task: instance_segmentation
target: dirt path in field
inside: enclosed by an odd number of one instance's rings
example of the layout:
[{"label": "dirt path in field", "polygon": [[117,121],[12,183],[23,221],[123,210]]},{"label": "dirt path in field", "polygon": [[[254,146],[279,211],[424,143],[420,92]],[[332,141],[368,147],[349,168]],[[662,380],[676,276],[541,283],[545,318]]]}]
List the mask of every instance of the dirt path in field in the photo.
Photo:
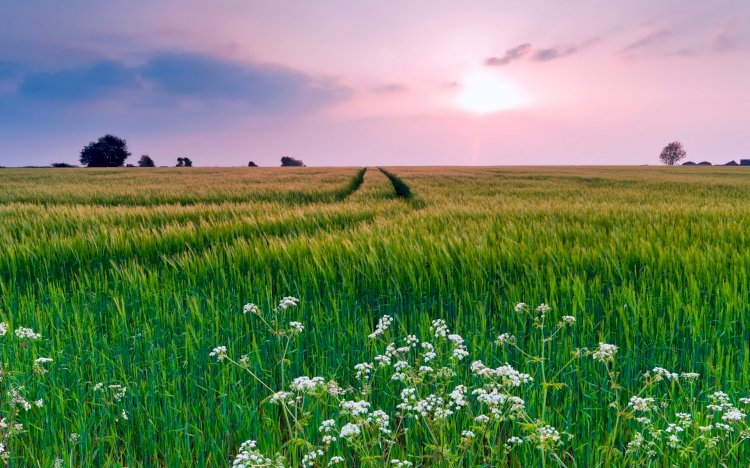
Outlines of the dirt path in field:
[{"label": "dirt path in field", "polygon": [[412,198],[412,193],[410,187],[401,179],[397,176],[386,170],[382,168],[378,168],[390,181],[397,196],[401,198],[408,199]]}]

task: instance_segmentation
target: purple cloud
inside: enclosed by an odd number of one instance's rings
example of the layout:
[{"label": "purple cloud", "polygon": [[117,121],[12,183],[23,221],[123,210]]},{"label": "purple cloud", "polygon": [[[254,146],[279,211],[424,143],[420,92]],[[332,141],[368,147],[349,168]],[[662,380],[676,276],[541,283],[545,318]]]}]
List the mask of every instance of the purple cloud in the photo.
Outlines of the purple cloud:
[{"label": "purple cloud", "polygon": [[529,43],[525,43],[507,50],[505,54],[501,57],[490,57],[485,60],[485,65],[490,66],[503,66],[527,58],[532,61],[537,62],[547,62],[570,56],[579,52],[590,46],[595,44],[601,40],[598,38],[594,38],[585,42],[578,44],[570,44],[541,48],[535,48]]},{"label": "purple cloud", "polygon": [[409,88],[405,85],[401,83],[389,83],[384,85],[371,88],[372,92],[380,94],[393,94],[406,92]]},{"label": "purple cloud", "polygon": [[521,59],[531,51],[532,46],[528,43],[524,43],[509,49],[500,57],[490,57],[485,60],[485,65],[490,66],[504,66]]},{"label": "purple cloud", "polygon": [[87,103],[104,99],[116,99],[128,94],[123,104],[138,102],[165,105],[178,104],[184,101],[209,103],[221,101],[243,105],[247,112],[305,111],[325,106],[347,99],[351,94],[351,90],[330,79],[310,76],[302,72],[275,65],[247,62],[236,62],[205,54],[162,52],[154,55],[142,65],[130,66],[116,60],[98,60],[77,66],[44,73],[28,73],[21,77],[16,98],[45,102]]},{"label": "purple cloud", "polygon": [[660,45],[668,39],[672,35],[671,31],[664,29],[655,31],[648,34],[635,41],[630,43],[620,50],[620,53],[628,54],[635,53],[653,48],[654,47]]},{"label": "purple cloud", "polygon": [[599,42],[600,38],[594,38],[579,44],[571,44],[546,48],[537,49],[531,57],[531,60],[539,62],[546,62],[566,57],[577,53]]}]

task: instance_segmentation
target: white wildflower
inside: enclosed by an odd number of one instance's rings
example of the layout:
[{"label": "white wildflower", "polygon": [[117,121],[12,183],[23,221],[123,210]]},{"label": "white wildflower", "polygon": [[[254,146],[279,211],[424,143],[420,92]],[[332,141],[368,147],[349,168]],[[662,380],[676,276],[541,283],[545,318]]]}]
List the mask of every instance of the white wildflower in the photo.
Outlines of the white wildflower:
[{"label": "white wildflower", "polygon": [[729,422],[734,422],[741,421],[745,416],[745,414],[735,408],[729,408],[722,416],[722,420]]},{"label": "white wildflower", "polygon": [[613,361],[614,357],[618,350],[618,348],[616,345],[600,342],[598,347],[592,354],[592,358],[605,364]]},{"label": "white wildflower", "polygon": [[274,464],[273,460],[263,455],[257,450],[255,440],[249,440],[240,445],[239,452],[233,461],[232,466],[234,468],[246,468],[262,466],[283,466],[279,463]]},{"label": "white wildflower", "polygon": [[496,344],[501,346],[506,344],[510,344],[512,345],[516,343],[516,338],[508,333],[503,333],[499,335],[495,341]]},{"label": "white wildflower", "polygon": [[293,334],[299,334],[303,332],[304,331],[304,327],[301,322],[293,321],[289,323],[290,328],[290,332]]},{"label": "white wildflower", "polygon": [[374,366],[370,363],[360,363],[354,366],[354,368],[357,371],[355,376],[357,379],[368,378],[373,370],[374,370]]},{"label": "white wildflower", "polygon": [[369,402],[363,400],[355,401],[350,400],[348,401],[342,401],[340,404],[342,414],[349,414],[356,417],[365,415],[369,412],[370,404]]},{"label": "white wildflower", "polygon": [[117,384],[111,384],[113,385],[109,385],[109,388],[112,393],[112,397],[114,401],[120,401],[126,395],[127,389],[127,388],[121,385]]},{"label": "white wildflower", "polygon": [[258,306],[252,303],[247,303],[249,304],[245,304],[243,308],[243,312],[244,314],[251,313],[255,315],[259,315],[262,313],[261,312]]},{"label": "white wildflower", "polygon": [[23,339],[36,340],[41,338],[41,335],[39,333],[35,333],[31,328],[20,327],[15,330],[15,334],[19,339]]},{"label": "white wildflower", "polygon": [[391,432],[389,425],[390,418],[389,418],[388,414],[381,410],[376,410],[369,414],[367,419],[368,423],[372,424],[378,427],[381,433],[386,434],[390,434]]},{"label": "white wildflower", "polygon": [[576,317],[567,315],[562,317],[560,322],[558,323],[558,327],[561,328],[566,326],[570,326],[576,323]]},{"label": "white wildflower", "polygon": [[549,447],[554,446],[559,444],[561,438],[560,433],[553,427],[548,425],[543,427],[538,428],[536,432],[536,437],[538,440],[540,447]]},{"label": "white wildflower", "polygon": [[368,335],[369,339],[374,339],[384,334],[390,327],[393,321],[392,317],[388,315],[384,315],[384,316],[380,318],[376,327],[375,331]]},{"label": "white wildflower", "polygon": [[306,376],[302,376],[294,379],[290,385],[292,390],[303,393],[309,393],[314,391],[324,386],[326,381],[321,377],[316,377],[310,378]]},{"label": "white wildflower", "polygon": [[649,397],[645,398],[640,397],[636,396],[632,396],[629,401],[628,406],[632,408],[637,411],[651,411],[653,405],[655,401],[654,399]]},{"label": "white wildflower", "polygon": [[460,346],[460,347],[455,348],[452,353],[452,357],[453,357],[459,360],[462,360],[469,355],[469,353],[464,346]]},{"label": "white wildflower", "polygon": [[432,323],[431,329],[435,337],[445,337],[449,334],[449,330],[447,326],[445,321],[441,319],[434,319]]},{"label": "white wildflower", "polygon": [[343,426],[340,432],[339,437],[345,439],[349,439],[358,436],[361,432],[359,427],[355,424],[351,423],[347,423],[347,424]]},{"label": "white wildflower", "polygon": [[551,307],[548,305],[544,303],[542,303],[536,308],[536,312],[542,315],[546,314],[547,313],[551,310]]},{"label": "white wildflower", "polygon": [[48,372],[44,365],[53,362],[53,359],[44,357],[38,357],[34,362],[33,367],[33,371],[38,374],[45,374]]},{"label": "white wildflower", "polygon": [[228,357],[227,350],[226,346],[217,346],[209,353],[209,357],[216,357],[217,361],[221,361]]},{"label": "white wildflower", "polygon": [[275,393],[274,393],[268,401],[272,404],[277,404],[289,401],[291,396],[292,395],[288,392],[283,391],[279,391]]},{"label": "white wildflower", "polygon": [[324,420],[319,427],[318,430],[323,433],[328,433],[332,431],[334,429],[335,425],[335,420],[333,419],[327,419],[329,420]]},{"label": "white wildflower", "polygon": [[663,368],[659,367],[655,367],[652,371],[653,372],[655,381],[659,381],[666,380],[676,381],[679,377],[678,373],[673,373]]},{"label": "white wildflower", "polygon": [[393,467],[400,468],[407,468],[412,466],[414,465],[410,462],[406,460],[394,459],[391,460],[391,464]]},{"label": "white wildflower", "polygon": [[315,465],[315,460],[319,457],[323,458],[324,452],[320,449],[316,449],[318,450],[313,450],[305,455],[303,457],[302,461],[302,465],[307,467],[311,467]]},{"label": "white wildflower", "polygon": [[279,303],[278,307],[281,309],[285,310],[290,307],[297,307],[298,305],[299,299],[289,296],[287,296],[282,299]]}]

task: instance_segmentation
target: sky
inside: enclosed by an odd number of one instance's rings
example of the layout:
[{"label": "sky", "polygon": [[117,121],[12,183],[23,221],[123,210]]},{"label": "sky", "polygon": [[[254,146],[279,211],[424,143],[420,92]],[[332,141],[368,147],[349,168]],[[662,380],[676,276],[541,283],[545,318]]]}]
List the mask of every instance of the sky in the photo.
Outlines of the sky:
[{"label": "sky", "polygon": [[0,166],[45,165],[55,162],[76,163],[82,146],[108,132],[127,139],[133,162],[146,152],[160,165],[174,165],[177,157],[189,156],[197,166],[279,165],[280,156],[291,155],[312,166],[416,165],[657,164],[661,147],[676,139],[684,144],[690,160],[718,163],[750,157],[750,6],[746,0],[658,0],[478,1],[416,0],[404,1],[130,0],[0,0]]}]

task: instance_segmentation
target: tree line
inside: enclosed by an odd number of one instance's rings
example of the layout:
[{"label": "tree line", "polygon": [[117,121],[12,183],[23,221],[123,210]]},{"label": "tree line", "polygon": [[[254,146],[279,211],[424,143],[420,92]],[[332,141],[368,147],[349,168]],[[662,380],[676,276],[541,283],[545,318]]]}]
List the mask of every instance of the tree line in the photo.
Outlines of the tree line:
[{"label": "tree line", "polygon": [[[672,166],[687,157],[687,152],[681,142],[677,141],[673,141],[666,145],[660,154],[659,158],[662,163],[666,165]],[[726,166],[750,166],[750,159],[741,159],[739,163],[733,160],[721,165]],[[710,166],[712,163],[705,161],[697,163],[690,161],[681,164],[683,165],[687,165]]]},{"label": "tree line", "polygon": [[[97,141],[92,141],[81,150],[79,158],[80,163],[87,167],[120,167],[124,166],[127,159],[132,155],[128,149],[126,140],[109,134],[99,138]],[[289,156],[282,156],[281,161],[281,167],[306,167],[302,161]],[[137,162],[137,167],[156,167],[155,161],[147,154],[143,154]],[[178,157],[175,167],[193,167],[193,161],[188,157]],[[72,167],[71,165],[64,163],[54,163],[52,167]],[[250,161],[247,167],[259,167],[255,162]],[[127,164],[127,167],[136,167],[131,164]]]}]

